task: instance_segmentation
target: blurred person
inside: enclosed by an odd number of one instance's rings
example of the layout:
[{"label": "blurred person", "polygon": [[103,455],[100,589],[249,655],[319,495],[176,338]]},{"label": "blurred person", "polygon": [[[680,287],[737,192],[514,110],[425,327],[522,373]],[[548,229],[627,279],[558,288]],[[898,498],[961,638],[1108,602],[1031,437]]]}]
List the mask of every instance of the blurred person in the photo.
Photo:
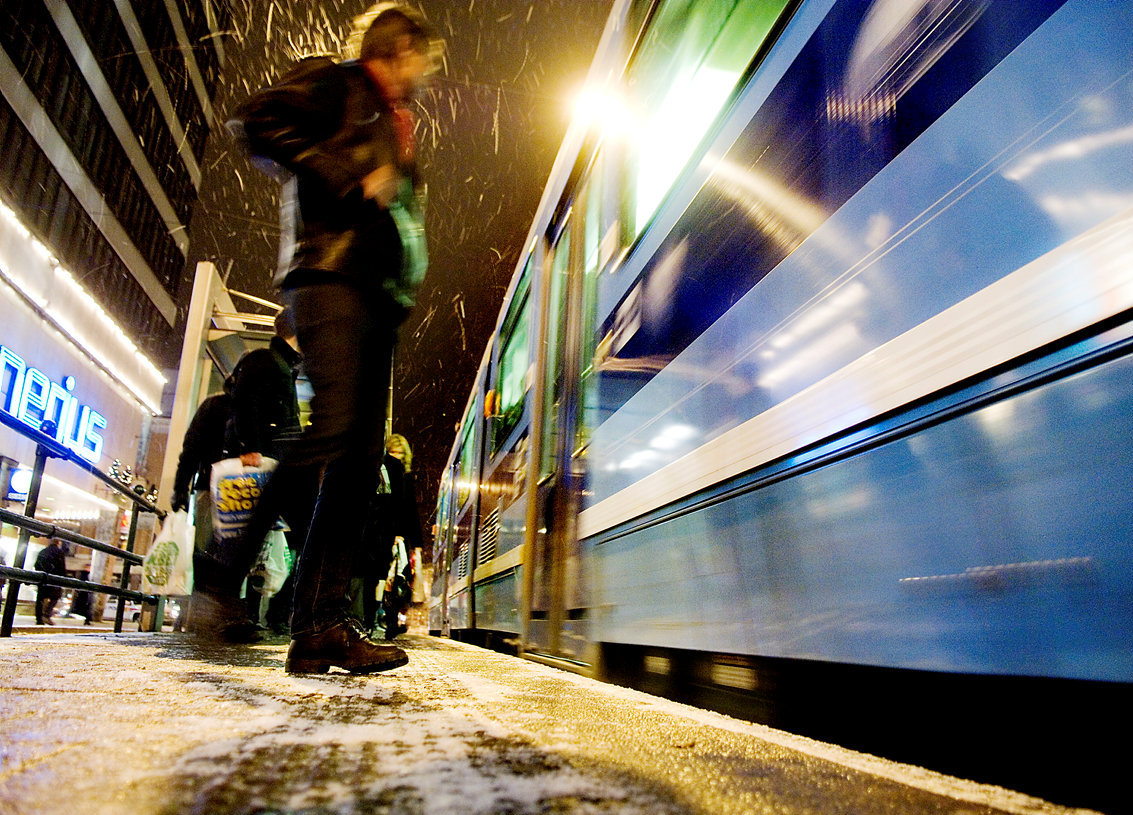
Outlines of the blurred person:
[{"label": "blurred person", "polygon": [[[66,558],[68,551],[65,543],[54,539],[40,551],[35,560],[35,570],[51,575],[62,576],[66,575]],[[35,616],[37,625],[54,625],[52,618],[57,604],[63,593],[63,588],[40,583],[37,588]]]},{"label": "blurred person", "polygon": [[227,428],[232,416],[232,401],[231,392],[233,381],[230,375],[225,381],[223,391],[209,396],[200,403],[186,430],[174,477],[171,499],[171,509],[175,512],[189,509],[191,490],[193,499],[194,543],[196,551],[203,552],[212,539],[213,528],[210,483],[212,464],[229,456],[226,441]]},{"label": "blurred person", "polygon": [[[326,58],[308,59],[240,105],[229,125],[251,155],[280,171],[284,261],[274,281],[293,310],[312,392],[310,423],[269,480],[256,512],[229,559],[247,571],[278,510],[314,472],[323,472],[314,513],[296,565],[287,672],[325,672],[332,666],[360,674],[402,666],[409,660],[402,649],[373,642],[349,613],[348,588],[384,449],[384,414],[397,328],[408,314],[425,269],[423,202],[409,102],[435,67],[440,44],[417,13],[396,3],[382,3],[371,9],[357,60],[338,63]],[[216,597],[232,590],[218,581],[208,588]]]},{"label": "blurred person", "polygon": [[407,628],[400,619],[407,611],[412,598],[412,587],[415,574],[414,550],[420,548],[422,538],[411,471],[412,451],[404,435],[392,434],[387,441],[378,489],[372,498],[370,519],[351,585],[353,612],[363,623],[372,636],[380,634],[390,641]]},{"label": "blurred person", "polygon": [[[232,414],[227,433],[228,449],[246,466],[260,467],[265,456],[279,461],[301,433],[300,413],[296,389],[296,381],[302,359],[293,310],[285,306],[274,318],[275,334],[267,347],[250,351],[239,360],[233,373]],[[285,534],[290,549],[296,553],[305,539],[317,491],[317,474],[306,470],[306,483],[295,489],[279,510],[289,529]],[[292,595],[291,577],[269,603],[265,622],[276,632],[286,631]],[[250,578],[245,592],[249,619],[258,626],[262,616],[262,598],[255,580]]]},{"label": "blurred person", "polygon": [[[70,612],[72,616],[84,617],[84,625],[90,625],[93,614],[93,596],[90,591],[79,589],[74,592],[71,603]],[[84,570],[79,573],[79,579],[89,582],[90,576],[89,570]]]}]

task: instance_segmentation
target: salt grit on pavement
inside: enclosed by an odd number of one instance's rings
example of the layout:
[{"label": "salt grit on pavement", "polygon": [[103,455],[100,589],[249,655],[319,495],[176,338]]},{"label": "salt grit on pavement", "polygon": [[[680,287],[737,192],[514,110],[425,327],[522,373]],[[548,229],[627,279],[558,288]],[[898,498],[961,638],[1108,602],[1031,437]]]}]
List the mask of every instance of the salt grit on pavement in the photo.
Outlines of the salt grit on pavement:
[{"label": "salt grit on pavement", "polygon": [[428,636],[403,637],[411,664],[376,676],[290,676],[283,671],[286,643],[203,647],[181,634],[104,634],[19,636],[0,641],[0,815],[181,815],[316,815],[378,813],[402,815],[521,815],[799,813],[949,813],[967,815],[1002,812],[1047,815],[1075,812],[1005,790],[941,776],[590,680],[535,663]]}]

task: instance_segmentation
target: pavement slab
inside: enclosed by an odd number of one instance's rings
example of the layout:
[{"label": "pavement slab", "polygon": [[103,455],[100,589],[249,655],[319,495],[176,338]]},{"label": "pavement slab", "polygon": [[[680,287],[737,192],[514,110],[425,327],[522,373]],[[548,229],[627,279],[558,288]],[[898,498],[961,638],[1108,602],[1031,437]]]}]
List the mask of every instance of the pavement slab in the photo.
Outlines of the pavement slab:
[{"label": "pavement slab", "polygon": [[407,815],[752,815],[912,813],[1063,815],[1081,813],[1003,789],[944,776],[689,707],[521,659],[442,639],[415,634],[398,639],[410,654],[410,665],[379,675],[292,676],[284,672],[285,640],[250,646],[203,645],[183,634],[80,634],[22,635],[0,641],[0,815],[348,815],[365,813]]}]

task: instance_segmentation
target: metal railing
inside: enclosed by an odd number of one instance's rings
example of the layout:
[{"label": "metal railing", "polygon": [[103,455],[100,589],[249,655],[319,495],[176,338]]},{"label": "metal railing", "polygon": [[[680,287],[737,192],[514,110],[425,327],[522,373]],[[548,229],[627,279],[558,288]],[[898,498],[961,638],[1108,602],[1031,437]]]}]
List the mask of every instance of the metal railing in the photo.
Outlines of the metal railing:
[{"label": "metal railing", "polygon": [[[43,428],[51,432],[35,430],[0,409],[0,422],[36,442],[36,452],[23,513],[0,508],[0,520],[21,529],[11,567],[0,565],[0,575],[10,580],[0,625],[0,637],[11,637],[20,584],[46,585],[112,595],[119,598],[115,615],[114,632],[122,632],[126,599],[156,606],[155,624],[160,627],[164,602],[164,597],[149,595],[129,589],[131,565],[142,565],[143,557],[134,553],[134,545],[140,512],[153,512],[160,521],[166,513],[113,477],[103,472],[55,439],[51,423],[44,423]],[[84,536],[72,531],[35,519],[45,465],[49,457],[65,460],[88,472],[132,502],[131,516],[125,549]],[[123,560],[120,580],[117,586],[24,569],[29,541],[33,536],[70,542]]]}]

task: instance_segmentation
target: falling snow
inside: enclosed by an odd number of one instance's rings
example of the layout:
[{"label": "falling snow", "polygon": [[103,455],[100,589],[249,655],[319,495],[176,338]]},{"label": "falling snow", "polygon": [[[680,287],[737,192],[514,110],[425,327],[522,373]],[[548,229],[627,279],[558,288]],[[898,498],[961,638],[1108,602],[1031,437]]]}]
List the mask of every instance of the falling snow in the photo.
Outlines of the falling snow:
[{"label": "falling snow", "polygon": [[[482,0],[461,4],[435,0],[415,4],[447,42],[441,71],[417,105],[417,132],[429,195],[428,230],[431,265],[415,311],[402,328],[396,368],[395,427],[414,444],[422,504],[428,504],[489,335],[567,121],[570,97],[583,80],[612,0]],[[215,129],[203,165],[207,168],[193,222],[192,262],[207,260],[228,271],[228,287],[262,297],[273,297],[269,279],[278,255],[276,184],[250,165],[221,127]],[[214,104],[220,123],[245,96],[271,81],[298,58],[315,54],[343,55],[349,48],[352,21],[371,6],[363,0],[229,0],[234,26],[224,42],[227,64],[224,84]]]}]

